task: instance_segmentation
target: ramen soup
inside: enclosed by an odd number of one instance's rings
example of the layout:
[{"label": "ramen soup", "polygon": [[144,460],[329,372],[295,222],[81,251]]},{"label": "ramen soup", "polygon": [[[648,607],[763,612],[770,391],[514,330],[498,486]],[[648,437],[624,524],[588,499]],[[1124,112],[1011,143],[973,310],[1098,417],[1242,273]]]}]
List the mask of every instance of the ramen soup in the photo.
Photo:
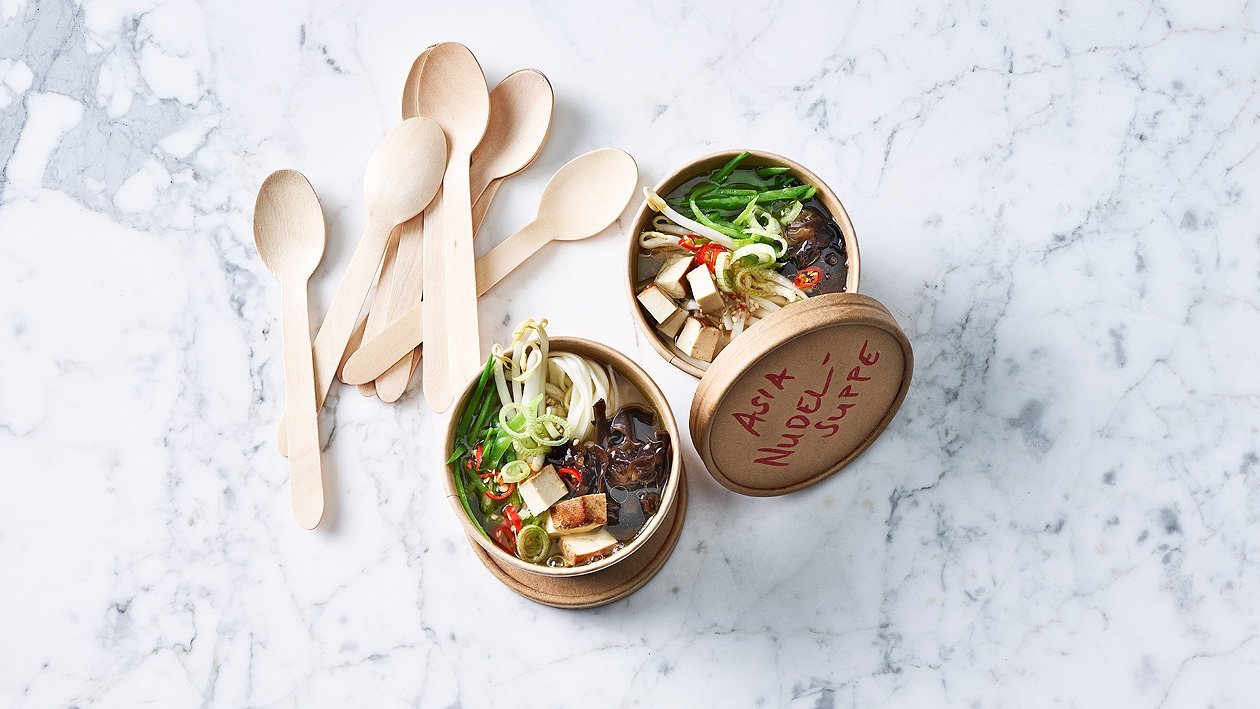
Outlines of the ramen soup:
[{"label": "ramen soup", "polygon": [[496,346],[457,420],[454,452],[448,461],[462,507],[479,532],[505,552],[529,563],[558,567],[577,567],[615,555],[631,542],[660,509],[671,460],[671,439],[640,392],[619,376],[612,367],[571,352],[549,352],[545,321],[529,321],[518,326],[508,347]]},{"label": "ramen soup", "polygon": [[688,357],[709,363],[735,337],[761,318],[811,296],[844,291],[848,264],[841,229],[816,197],[817,187],[803,183],[787,166],[766,166],[749,169],[739,167],[750,154],[745,151],[708,175],[697,175],[665,198],[645,187],[646,201],[657,214],[639,237],[637,300],[651,322]]}]

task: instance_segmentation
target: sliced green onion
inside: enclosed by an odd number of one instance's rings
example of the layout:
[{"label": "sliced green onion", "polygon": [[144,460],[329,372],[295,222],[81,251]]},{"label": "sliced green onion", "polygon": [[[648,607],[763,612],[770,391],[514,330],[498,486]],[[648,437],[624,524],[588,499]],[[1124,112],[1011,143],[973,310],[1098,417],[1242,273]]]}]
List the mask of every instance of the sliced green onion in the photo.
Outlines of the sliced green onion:
[{"label": "sliced green onion", "polygon": [[781,224],[787,225],[796,221],[803,209],[803,205],[801,201],[797,200],[790,203],[782,209],[778,218]]},{"label": "sliced green onion", "polygon": [[532,474],[532,470],[527,462],[520,460],[513,460],[504,465],[500,473],[502,480],[507,483],[518,483],[524,481]]},{"label": "sliced green onion", "polygon": [[744,209],[733,221],[734,224],[741,226],[747,224],[748,222],[753,216],[757,208],[757,201],[755,197],[750,199],[747,205]]},{"label": "sliced green onion", "polygon": [[532,437],[540,446],[557,447],[567,442],[571,436],[571,427],[567,419],[551,414],[546,414],[535,419],[531,424],[530,433]]},{"label": "sliced green onion", "polygon": [[532,412],[534,408],[518,403],[513,402],[503,405],[499,413],[499,427],[513,439],[518,440],[530,438],[530,425],[533,418]]},{"label": "sliced green onion", "polygon": [[533,446],[529,444],[533,441],[532,437],[521,440],[514,440],[513,445],[514,449],[518,457],[522,459],[527,459],[539,456],[544,456],[549,452],[549,448],[540,446]]},{"label": "sliced green onion", "polygon": [[732,256],[730,251],[723,251],[718,253],[715,259],[714,266],[715,279],[717,287],[724,292],[732,292],[734,286],[731,274],[731,270]]},{"label": "sliced green onion", "polygon": [[545,559],[550,549],[550,538],[544,529],[537,525],[532,524],[523,527],[517,534],[517,554],[519,558],[531,563],[539,563]]},{"label": "sliced green onion", "polygon": [[762,266],[767,266],[774,263],[776,259],[774,249],[766,244],[757,243],[741,247],[733,252],[732,256],[732,260],[737,263],[742,261],[747,258],[755,258],[755,263],[745,265]]}]

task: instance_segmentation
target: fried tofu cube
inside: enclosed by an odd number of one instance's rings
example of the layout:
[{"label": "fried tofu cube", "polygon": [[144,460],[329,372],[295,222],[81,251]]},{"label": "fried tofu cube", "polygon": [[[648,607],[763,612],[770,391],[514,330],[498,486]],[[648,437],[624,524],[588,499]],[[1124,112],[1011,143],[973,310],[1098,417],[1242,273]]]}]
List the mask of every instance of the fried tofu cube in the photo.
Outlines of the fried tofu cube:
[{"label": "fried tofu cube", "polygon": [[592,532],[562,536],[558,539],[558,544],[563,558],[568,565],[575,566],[587,563],[595,557],[606,557],[618,543],[617,539],[602,528]]},{"label": "fried tofu cube", "polygon": [[589,532],[607,523],[607,508],[605,493],[597,493],[578,497],[562,501],[554,504],[546,521],[545,528],[550,537],[554,537]]},{"label": "fried tofu cube", "polygon": [[687,273],[686,278],[690,287],[692,297],[698,304],[702,312],[709,314],[720,312],[725,308],[725,302],[717,288],[712,275],[707,266],[701,264]]},{"label": "fried tofu cube", "polygon": [[666,294],[676,299],[680,299],[686,296],[686,290],[685,281],[687,273],[693,262],[693,257],[689,255],[680,255],[667,262],[657,274],[653,283]]},{"label": "fried tofu cube", "polygon": [[531,515],[540,515],[544,512],[553,504],[567,494],[567,488],[555,470],[554,466],[549,465],[519,484],[518,488],[523,500]]},{"label": "fried tofu cube", "polygon": [[676,340],[677,347],[688,356],[702,361],[711,362],[715,356],[720,333],[719,329],[696,317],[689,317],[683,327]]},{"label": "fried tofu cube", "polygon": [[637,297],[639,301],[657,323],[663,323],[671,316],[679,310],[675,301],[655,284],[651,284],[642,290]]},{"label": "fried tofu cube", "polygon": [[679,309],[665,321],[657,325],[658,330],[666,336],[670,338],[676,338],[688,317],[687,312]]}]

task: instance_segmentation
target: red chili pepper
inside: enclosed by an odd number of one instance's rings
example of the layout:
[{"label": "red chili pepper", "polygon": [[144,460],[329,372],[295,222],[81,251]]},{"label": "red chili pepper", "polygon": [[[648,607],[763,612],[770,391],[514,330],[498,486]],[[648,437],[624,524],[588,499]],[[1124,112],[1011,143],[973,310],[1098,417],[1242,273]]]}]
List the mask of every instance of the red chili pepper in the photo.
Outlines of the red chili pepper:
[{"label": "red chili pepper", "polygon": [[696,254],[696,261],[707,266],[710,271],[715,271],[716,255],[729,250],[719,244],[713,243],[708,243],[701,247]]},{"label": "red chili pepper", "polygon": [[583,481],[583,475],[578,469],[571,467],[562,467],[557,470],[558,476],[571,480],[574,486],[576,487],[581,485]]},{"label": "red chili pepper", "polygon": [[514,505],[508,504],[504,510],[504,515],[506,519],[511,525],[513,529],[513,536],[515,536],[515,532],[520,530],[523,526],[521,518]]},{"label": "red chili pepper", "polygon": [[502,501],[506,499],[511,495],[515,488],[515,483],[509,483],[505,491],[501,495],[497,495],[490,490],[487,490],[486,494],[489,499],[496,501]]},{"label": "red chili pepper", "polygon": [[814,266],[810,266],[797,272],[793,280],[794,284],[799,288],[803,290],[808,290],[816,286],[823,279],[823,273],[821,269]]},{"label": "red chili pepper", "polygon": [[473,461],[476,469],[480,469],[483,462],[483,445],[479,443],[476,447],[474,451]]},{"label": "red chili pepper", "polygon": [[679,243],[680,247],[690,252],[695,253],[701,249],[702,247],[696,244],[694,238],[697,236],[689,234],[682,237]]},{"label": "red chili pepper", "polygon": [[491,535],[492,539],[502,548],[510,554],[516,555],[515,544],[515,534],[513,529],[505,522],[492,530]]}]

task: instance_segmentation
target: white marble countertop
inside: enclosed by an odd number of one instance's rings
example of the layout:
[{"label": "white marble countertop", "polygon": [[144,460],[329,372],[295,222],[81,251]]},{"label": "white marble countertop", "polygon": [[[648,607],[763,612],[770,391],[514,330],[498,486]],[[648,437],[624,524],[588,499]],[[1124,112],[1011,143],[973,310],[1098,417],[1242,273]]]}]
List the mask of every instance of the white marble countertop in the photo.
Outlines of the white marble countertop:
[{"label": "white marble countertop", "polygon": [[[679,705],[1237,706],[1254,702],[1260,687],[1260,367],[1260,97],[1260,6],[1253,3],[883,3],[641,3],[618,11],[570,3],[507,3],[474,16],[459,3],[309,3],[8,0],[0,7],[0,705],[17,707]],[[332,509],[326,526],[306,534],[291,519],[284,466],[272,443],[282,397],[277,285],[255,256],[249,222],[258,183],[270,170],[293,166],[309,176],[325,205],[331,245],[313,284],[313,310],[322,316],[365,219],[360,173],[372,146],[395,121],[401,82],[414,55],[432,41],[467,43],[493,83],[523,65],[544,70],[557,91],[554,131],[537,164],[500,191],[481,249],[524,223],[553,169],[580,152],[612,144],[632,153],[649,183],[683,159],[719,148],[758,147],[796,157],[825,177],[847,205],[862,244],[862,290],[890,306],[915,344],[917,372],[904,408],[882,439],[846,472],[808,491],[778,499],[744,499],[713,482],[685,441],[692,495],[682,542],[658,577],[631,598],[592,612],[557,611],[522,600],[494,581],[469,552],[441,492],[435,452],[441,423],[414,390],[392,407],[343,387],[322,419]],[[601,339],[641,360],[685,417],[695,382],[658,358],[633,326],[622,289],[623,230],[546,251],[481,302],[482,343],[489,346],[525,316],[550,317],[553,332]]]}]

